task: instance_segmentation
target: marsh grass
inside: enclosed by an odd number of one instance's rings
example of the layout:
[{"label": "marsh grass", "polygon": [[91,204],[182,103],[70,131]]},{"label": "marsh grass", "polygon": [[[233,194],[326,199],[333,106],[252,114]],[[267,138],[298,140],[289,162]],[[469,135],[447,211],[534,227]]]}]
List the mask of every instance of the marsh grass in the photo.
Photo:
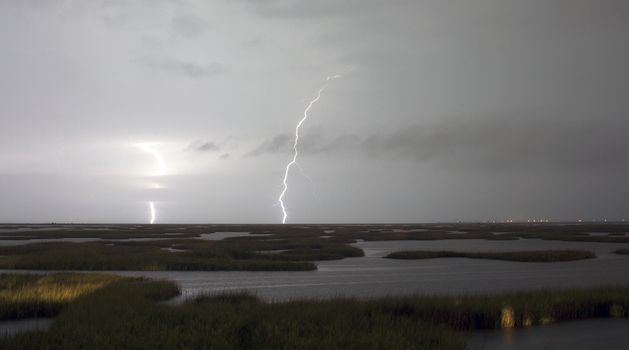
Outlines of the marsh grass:
[{"label": "marsh grass", "polygon": [[[145,239],[156,238],[182,238],[199,237],[200,234],[208,232],[208,227],[197,225],[141,225],[119,224],[110,225],[100,224],[93,224],[89,225],[79,224],[71,224],[31,225],[25,224],[17,225],[1,225],[0,228],[8,231],[0,233],[0,240],[21,240],[67,238],[67,239],[78,238],[122,239],[139,238]],[[9,232],[12,230],[16,232]]]},{"label": "marsh grass", "polygon": [[[282,271],[315,270],[317,266],[310,261],[341,259],[345,257],[364,255],[362,250],[342,243],[317,238],[303,237],[292,237],[272,240],[264,239],[231,239],[219,241],[211,241],[196,239],[173,239],[135,242],[115,242],[111,241],[79,243],[66,242],[44,243],[0,247],[0,268],[13,269],[68,270],[238,270],[261,271]],[[282,253],[268,253],[279,249]]]},{"label": "marsh grass", "polygon": [[364,300],[348,298],[296,300],[287,302],[269,303],[248,294],[223,294],[199,297],[179,305],[169,305],[159,302],[177,294],[176,285],[163,281],[135,281],[121,280],[78,298],[64,310],[49,331],[17,335],[10,338],[0,339],[0,348],[5,349],[314,349],[464,349],[465,345],[461,331],[509,327],[524,327],[555,322],[600,317],[629,317],[629,288],[600,288],[561,290],[548,290],[478,296],[418,296],[377,298]]},{"label": "marsh grass", "polygon": [[529,251],[501,252],[468,252],[446,251],[433,251],[415,250],[413,251],[401,251],[388,254],[385,258],[398,259],[422,259],[445,258],[460,258],[483,259],[499,260],[523,262],[557,262],[590,259],[597,257],[593,252],[580,250],[551,250]]},{"label": "marsh grass", "polygon": [[63,274],[36,275],[30,274],[0,274],[0,319],[15,319],[31,317],[48,317],[56,315],[60,310],[81,295],[87,294],[124,278],[117,276],[101,274],[78,274],[67,273]]},{"label": "marsh grass", "polygon": [[172,294],[159,291],[165,289],[169,292],[168,282],[154,282],[132,283],[123,281],[109,286],[78,299],[62,312],[49,331],[17,335],[10,338],[0,338],[0,348],[7,349],[263,349],[464,349],[464,342],[445,327],[435,326],[408,318],[399,318],[387,311],[381,312],[370,307],[366,303],[350,300],[338,300],[325,302],[309,301],[269,304],[247,294],[223,295],[199,298],[181,305],[166,305],[157,301],[168,299]]},{"label": "marsh grass", "polygon": [[[11,230],[23,230],[16,232],[0,232],[0,240],[67,238],[92,238],[124,240],[130,238],[165,239],[198,238],[201,234],[224,231],[235,232],[250,232],[254,239],[265,239],[260,235],[271,234],[269,239],[296,238],[305,238],[314,239],[320,237],[326,231],[335,231],[324,234],[333,237],[329,240],[339,243],[350,243],[358,239],[375,241],[384,240],[431,240],[464,239],[512,240],[521,238],[553,240],[621,243],[629,243],[629,224],[617,222],[603,223],[455,223],[407,224],[385,225],[381,224],[359,225],[277,225],[270,224],[234,225],[191,224],[185,225],[132,225],[128,224],[104,225],[44,225],[8,224],[0,225],[0,229]],[[600,234],[591,235],[592,231]]]},{"label": "marsh grass", "polygon": [[143,243],[110,245],[101,242],[79,243],[43,243],[19,246],[0,247],[0,268],[11,269],[68,270],[312,270],[317,268],[313,263],[298,261],[283,261],[267,259],[255,256],[248,258],[241,258],[227,250],[216,249],[209,244],[205,247],[195,246],[194,251],[184,252],[172,252],[161,249],[160,245],[165,243]]},{"label": "marsh grass", "polygon": [[[551,240],[628,243],[629,237],[624,234],[629,231],[629,225],[624,223],[552,224],[461,224],[347,225],[61,225],[11,233],[3,232],[0,239],[57,238],[80,238],[93,237],[113,240],[81,243],[64,242],[46,243],[35,243],[18,246],[0,246],[0,268],[9,269],[104,270],[227,270],[277,271],[316,270],[316,265],[312,262],[364,256],[362,249],[349,245],[358,241],[478,239],[496,240],[537,239]],[[542,252],[476,253],[440,252],[440,257],[454,256],[521,261],[553,262],[593,258],[593,253],[582,251],[546,251]],[[197,239],[202,234],[220,231],[251,232],[249,236],[213,241]],[[0,225],[0,228],[16,229],[27,229],[29,225]],[[421,253],[412,258],[427,258],[436,253]],[[401,254],[396,253],[390,258],[411,258],[407,253]],[[140,241],[123,240],[127,238],[145,238],[150,240]],[[602,233],[594,236],[590,232]]]}]

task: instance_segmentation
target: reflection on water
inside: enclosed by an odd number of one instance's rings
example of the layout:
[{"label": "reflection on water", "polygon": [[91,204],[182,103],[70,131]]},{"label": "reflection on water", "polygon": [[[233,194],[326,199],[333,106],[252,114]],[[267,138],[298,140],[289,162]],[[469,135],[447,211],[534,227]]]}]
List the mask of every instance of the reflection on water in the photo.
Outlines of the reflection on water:
[{"label": "reflection on water", "polygon": [[31,319],[26,319],[10,321],[0,321],[0,336],[9,336],[14,334],[28,331],[43,330],[47,330],[52,324],[54,320],[53,318],[29,318]]},{"label": "reflection on water", "polygon": [[592,319],[594,320],[574,321],[544,326],[539,326],[522,329],[512,329],[475,332],[467,336],[468,347],[473,350],[514,350],[543,349],[566,350],[587,350],[594,349],[619,350],[628,348],[629,330],[629,320],[623,319]]}]

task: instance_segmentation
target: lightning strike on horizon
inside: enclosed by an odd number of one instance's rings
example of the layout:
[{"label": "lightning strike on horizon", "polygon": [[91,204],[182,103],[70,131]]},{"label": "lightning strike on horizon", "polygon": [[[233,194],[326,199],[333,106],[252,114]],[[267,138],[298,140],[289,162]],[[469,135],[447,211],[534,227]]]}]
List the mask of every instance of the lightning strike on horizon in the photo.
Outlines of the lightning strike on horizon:
[{"label": "lightning strike on horizon", "polygon": [[151,201],[149,202],[150,214],[150,224],[154,224],[154,223],[156,219],[156,211],[155,206],[153,201]]},{"label": "lightning strike on horizon", "polygon": [[337,79],[343,76],[339,74],[334,75],[326,78],[326,82],[320,87],[315,98],[310,101],[305,109],[302,117],[295,128],[295,136],[293,146],[293,158],[286,166],[283,179],[283,189],[278,198],[279,203],[283,214],[282,220],[282,224],[285,224],[287,219],[288,215],[284,201],[284,198],[288,190],[288,177],[292,166],[296,164],[299,153],[298,151],[299,137],[299,132],[302,125],[308,118],[308,112],[315,103],[319,101],[323,92],[331,80]]},{"label": "lightning strike on horizon", "polygon": [[[157,165],[157,171],[150,175],[152,176],[159,177],[166,174],[166,168],[164,160],[160,152],[150,146],[152,145],[148,143],[140,143],[135,145],[145,152],[149,154],[154,158]],[[157,212],[153,201],[149,201],[148,204],[149,205],[150,217],[149,223],[153,225],[156,220]],[[162,188],[163,186],[158,183],[153,183],[149,186],[152,188]]]}]

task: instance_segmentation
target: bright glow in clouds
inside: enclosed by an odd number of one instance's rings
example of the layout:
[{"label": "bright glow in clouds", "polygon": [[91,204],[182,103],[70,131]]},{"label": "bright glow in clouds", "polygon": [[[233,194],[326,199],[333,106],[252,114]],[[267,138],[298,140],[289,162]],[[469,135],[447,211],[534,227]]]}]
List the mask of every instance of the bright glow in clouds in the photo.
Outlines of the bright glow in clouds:
[{"label": "bright glow in clouds", "polygon": [[147,143],[138,143],[137,146],[138,147],[153,157],[157,165],[157,170],[150,176],[162,176],[166,174],[166,168],[165,163],[161,154],[152,146],[155,144]]},{"label": "bright glow in clouds", "polygon": [[320,99],[323,92],[330,81],[342,77],[341,75],[337,74],[332,76],[327,77],[323,86],[321,86],[315,98],[311,100],[305,109],[302,117],[295,128],[295,136],[293,146],[293,158],[286,166],[283,179],[283,189],[279,196],[278,200],[283,214],[282,220],[282,224],[285,224],[288,216],[284,200],[284,198],[288,190],[288,178],[291,167],[296,164],[299,152],[298,153],[299,132],[302,125],[308,118],[308,113],[312,106]]}]

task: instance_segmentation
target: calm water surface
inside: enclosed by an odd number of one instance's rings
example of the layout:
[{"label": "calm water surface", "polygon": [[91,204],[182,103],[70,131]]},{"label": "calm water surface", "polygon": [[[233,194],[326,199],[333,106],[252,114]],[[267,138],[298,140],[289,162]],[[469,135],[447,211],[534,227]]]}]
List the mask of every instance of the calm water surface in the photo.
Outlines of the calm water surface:
[{"label": "calm water surface", "polygon": [[476,332],[469,335],[467,339],[469,348],[473,350],[518,350],[541,349],[566,350],[589,350],[593,349],[608,350],[625,350],[629,348],[629,320],[623,319],[595,319],[589,320],[560,323],[552,325],[531,327],[532,328]]},{"label": "calm water surface", "polygon": [[[217,271],[213,272],[187,271],[123,271],[119,274],[173,280],[181,285],[184,298],[204,293],[243,290],[250,291],[265,299],[278,301],[304,297],[323,298],[337,296],[349,296],[366,297],[390,295],[422,294],[455,294],[495,292],[526,289],[597,286],[606,285],[629,285],[629,256],[613,255],[613,250],[629,245],[605,243],[547,241],[539,240],[497,241],[476,240],[451,240],[447,241],[416,241],[360,242],[355,245],[365,250],[366,257],[319,262],[317,271],[269,272]],[[485,251],[552,249],[583,249],[596,251],[598,259],[568,262],[548,263],[529,263],[459,258],[447,258],[423,260],[403,260],[383,259],[382,257],[390,252],[404,249],[417,249]]]},{"label": "calm water surface", "polygon": [[47,330],[52,324],[54,320],[53,318],[31,318],[27,319],[7,321],[0,321],[0,336],[8,336],[27,331],[42,330]]}]

